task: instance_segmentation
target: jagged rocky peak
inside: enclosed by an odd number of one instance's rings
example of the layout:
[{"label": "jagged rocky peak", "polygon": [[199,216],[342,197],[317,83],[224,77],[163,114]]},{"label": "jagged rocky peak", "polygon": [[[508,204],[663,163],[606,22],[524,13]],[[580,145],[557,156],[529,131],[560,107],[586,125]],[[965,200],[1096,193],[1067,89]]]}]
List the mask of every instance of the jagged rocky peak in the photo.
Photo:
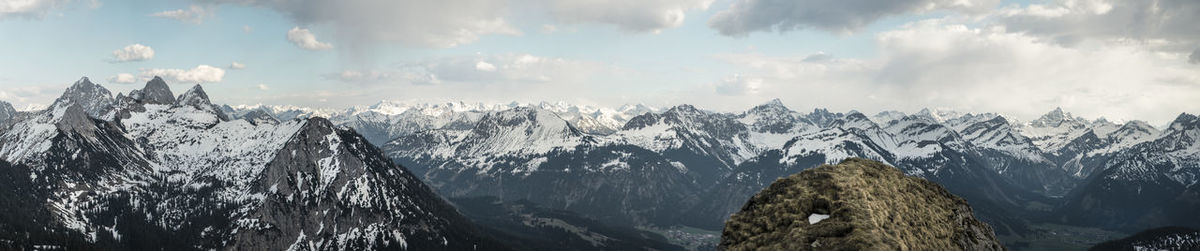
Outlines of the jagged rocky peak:
[{"label": "jagged rocky peak", "polygon": [[1166,131],[1168,134],[1181,131],[1193,130],[1200,126],[1200,118],[1194,115],[1186,113],[1181,113],[1169,126]]},{"label": "jagged rocky peak", "polygon": [[176,98],[165,81],[161,77],[155,76],[153,79],[147,82],[143,89],[131,91],[129,96],[140,103],[145,104],[149,104],[172,105],[176,103]]},{"label": "jagged rocky peak", "polygon": [[17,112],[14,108],[10,103],[4,101],[0,101],[0,124],[2,124],[16,116]]},{"label": "jagged rocky peak", "polygon": [[812,112],[804,116],[807,120],[820,127],[828,127],[836,120],[841,118],[846,115],[839,113],[834,113],[830,112],[826,109],[822,108],[815,108]]},{"label": "jagged rocky peak", "polygon": [[682,105],[678,105],[667,110],[664,114],[673,114],[681,116],[700,114],[704,112],[689,104],[684,104]]},{"label": "jagged rocky peak", "polygon": [[111,92],[102,86],[92,83],[87,77],[83,77],[65,90],[61,97],[55,100],[51,107],[64,106],[69,106],[69,104],[77,104],[89,116],[99,118],[104,118],[106,114],[112,110],[114,102]]},{"label": "jagged rocky peak", "polygon": [[201,86],[202,85],[197,84],[190,89],[186,92],[180,95],[177,99],[178,105],[185,105],[197,107],[207,107],[212,106],[208,96]]},{"label": "jagged rocky peak", "polygon": [[928,108],[924,108],[913,115],[923,116],[940,123],[957,118],[963,116],[959,112],[947,109],[937,108],[932,109]]},{"label": "jagged rocky peak", "polygon": [[654,113],[650,112],[633,117],[627,122],[623,128],[623,130],[630,130],[639,129],[658,124],[659,122],[678,123],[684,120],[690,120],[691,117],[695,117],[704,113],[704,112],[691,105],[685,104],[672,107],[661,113]]},{"label": "jagged rocky peak", "polygon": [[788,113],[793,112],[785,106],[779,98],[775,98],[765,103],[757,106],[750,109],[750,112],[779,112]]},{"label": "jagged rocky peak", "polygon": [[779,179],[755,195],[725,223],[719,250],[993,250],[1003,250],[990,226],[976,218],[965,200],[952,194],[937,184],[920,178],[907,176],[898,169],[873,160],[849,158],[836,165],[824,165]]},{"label": "jagged rocky peak", "polygon": [[749,123],[752,131],[767,133],[787,133],[797,127],[801,122],[797,113],[783,105],[779,99],[774,99],[764,104],[756,106],[741,115],[745,122]]},{"label": "jagged rocky peak", "polygon": [[1055,109],[1035,120],[1030,122],[1030,125],[1036,127],[1058,127],[1065,123],[1070,123],[1074,125],[1082,125],[1087,121],[1082,118],[1075,117],[1070,113],[1063,111],[1061,107],[1056,107]]}]

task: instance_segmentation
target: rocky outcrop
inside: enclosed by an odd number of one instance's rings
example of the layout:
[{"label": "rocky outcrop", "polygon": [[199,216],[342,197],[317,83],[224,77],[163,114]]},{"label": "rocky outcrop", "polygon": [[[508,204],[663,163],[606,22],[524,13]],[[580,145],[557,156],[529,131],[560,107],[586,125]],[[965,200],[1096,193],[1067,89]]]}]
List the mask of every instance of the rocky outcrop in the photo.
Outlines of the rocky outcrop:
[{"label": "rocky outcrop", "polygon": [[906,176],[899,170],[876,161],[857,158],[850,158],[836,165],[823,165],[778,180],[752,198],[726,222],[720,245],[723,250],[997,250],[1002,250],[990,226],[976,219],[966,201],[950,193],[937,184],[923,179]]}]

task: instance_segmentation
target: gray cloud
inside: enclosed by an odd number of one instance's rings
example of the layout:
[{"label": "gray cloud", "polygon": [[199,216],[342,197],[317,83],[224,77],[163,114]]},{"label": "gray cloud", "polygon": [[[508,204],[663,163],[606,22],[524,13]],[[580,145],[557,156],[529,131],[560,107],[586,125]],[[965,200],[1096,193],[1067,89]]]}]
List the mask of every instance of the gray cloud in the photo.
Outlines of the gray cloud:
[{"label": "gray cloud", "polygon": [[[622,30],[636,32],[656,32],[681,25],[688,10],[707,9],[713,0],[457,0],[417,1],[373,0],[354,0],[350,1],[332,0],[287,1],[271,0],[193,0],[203,4],[234,4],[261,7],[277,11],[294,20],[301,26],[330,25],[334,41],[351,49],[380,42],[432,48],[445,48],[471,43],[486,35],[520,35],[524,33],[511,24],[509,18],[514,15],[547,14],[552,21],[569,24],[606,24],[615,26]],[[523,13],[510,13],[514,7]]]},{"label": "gray cloud", "polygon": [[994,16],[998,23],[1004,25],[1009,31],[1029,33],[1065,45],[1070,46],[1089,40],[1131,40],[1145,41],[1147,46],[1158,49],[1185,53],[1200,42],[1200,1],[1190,0],[1149,0],[1127,1],[1092,0],[1058,0],[1043,4],[1035,4],[1024,7],[1003,9],[997,12]]},{"label": "gray cloud", "polygon": [[623,30],[638,32],[655,32],[665,29],[680,26],[684,20],[686,12],[695,9],[707,9],[713,0],[608,0],[604,1],[556,0],[532,0],[539,4],[547,7],[556,20],[567,23],[589,23],[612,24]]},{"label": "gray cloud", "polygon": [[1200,48],[1199,48],[1192,52],[1192,53],[1189,57],[1189,63],[1194,64],[1200,64]]},{"label": "gray cloud", "polygon": [[943,9],[969,11],[980,11],[989,9],[996,4],[997,0],[892,0],[886,1],[864,0],[738,0],[728,9],[715,14],[709,21],[709,26],[728,36],[744,36],[756,31],[777,31],[782,32],[807,28],[811,28],[840,33],[855,31],[884,17]]},{"label": "gray cloud", "polygon": [[293,1],[261,0],[196,0],[201,2],[238,4],[261,7],[275,10],[289,17],[302,26],[317,25],[330,25],[338,43],[354,46],[366,45],[377,42],[392,42],[423,47],[449,47],[472,42],[484,35],[493,34],[517,34],[521,33],[511,26],[504,17],[507,12],[507,1],[499,0],[450,0],[428,1],[370,1],[362,0],[350,1],[328,0]]}]

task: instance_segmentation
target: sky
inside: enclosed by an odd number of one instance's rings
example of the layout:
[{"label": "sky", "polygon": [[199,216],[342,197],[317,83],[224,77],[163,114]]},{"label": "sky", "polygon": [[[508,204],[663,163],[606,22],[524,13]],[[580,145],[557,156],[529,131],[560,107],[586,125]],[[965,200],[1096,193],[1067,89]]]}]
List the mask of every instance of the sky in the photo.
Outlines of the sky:
[{"label": "sky", "polygon": [[870,113],[891,109],[911,113],[927,107],[973,112],[996,112],[1027,121],[1058,107],[1079,116],[1119,121],[1137,119],[1165,125],[1182,112],[1200,113],[1200,24],[1200,0],[1045,0],[1041,1],[965,0],[425,0],[380,1],[368,0],[175,0],[153,1],[79,0],[0,0],[0,98],[21,109],[46,106],[72,83],[84,76],[118,93],[140,88],[152,76],[163,76],[177,93],[200,83],[217,103],[289,105],[337,109],[389,100],[421,102],[459,101],[492,103],[548,101],[603,106],[639,103],[663,107],[686,103],[713,111],[734,112],[777,98],[796,111],[819,108]]}]

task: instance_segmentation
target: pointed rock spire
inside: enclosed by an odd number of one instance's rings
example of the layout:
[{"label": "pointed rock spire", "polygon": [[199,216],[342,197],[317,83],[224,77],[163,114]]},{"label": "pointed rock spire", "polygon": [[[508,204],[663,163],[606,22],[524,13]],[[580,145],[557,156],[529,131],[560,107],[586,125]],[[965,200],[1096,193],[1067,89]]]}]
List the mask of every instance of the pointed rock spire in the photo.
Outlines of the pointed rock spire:
[{"label": "pointed rock spire", "polygon": [[205,107],[212,106],[208,96],[201,86],[202,85],[197,84],[190,89],[186,92],[182,94],[178,97],[177,101],[179,105],[184,105],[198,107]]},{"label": "pointed rock spire", "polygon": [[156,76],[146,84],[144,88],[131,92],[130,96],[141,103],[146,104],[153,104],[170,105],[176,103],[176,99],[168,86],[162,78]]},{"label": "pointed rock spire", "polygon": [[1055,109],[1042,116],[1036,120],[1030,122],[1030,125],[1037,127],[1056,127],[1060,126],[1064,122],[1077,120],[1071,114],[1066,112],[1060,107],[1056,107]]}]

